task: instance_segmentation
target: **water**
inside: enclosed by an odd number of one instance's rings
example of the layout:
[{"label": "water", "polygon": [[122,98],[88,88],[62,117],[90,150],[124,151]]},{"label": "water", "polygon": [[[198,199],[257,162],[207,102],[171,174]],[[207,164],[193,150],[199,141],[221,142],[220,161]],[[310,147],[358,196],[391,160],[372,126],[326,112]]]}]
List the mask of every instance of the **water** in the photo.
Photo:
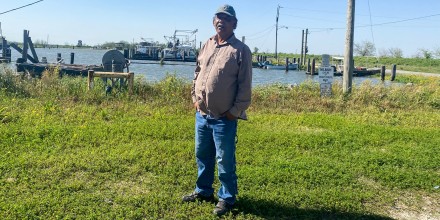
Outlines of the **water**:
[{"label": "water", "polygon": [[[165,61],[166,65],[159,65],[157,61],[150,61],[132,60],[129,68],[130,72],[134,72],[137,75],[142,75],[149,82],[156,82],[162,80],[167,74],[172,74],[189,82],[193,79],[195,66],[195,63],[185,62],[177,62]],[[70,63],[70,54],[75,52],[74,63],[76,64],[91,65],[100,65],[102,62],[102,56],[109,50],[80,49],[64,48],[36,48],[36,52],[40,61],[42,57],[46,57],[49,63],[55,63],[57,58],[57,54],[61,52],[61,56],[65,63]],[[253,70],[253,86],[276,84],[276,83],[289,85],[292,84],[298,84],[308,80],[310,80],[318,82],[318,75],[308,75],[303,71],[290,71],[286,72],[283,70],[270,70],[255,68]],[[359,84],[366,80],[370,81],[374,84],[381,82],[380,79],[374,78],[358,77],[354,77],[353,82],[355,84]],[[10,67],[15,68],[14,62],[22,55],[13,49],[12,54],[12,59],[13,63],[9,64]],[[334,81],[342,81],[342,77],[334,77]]]}]

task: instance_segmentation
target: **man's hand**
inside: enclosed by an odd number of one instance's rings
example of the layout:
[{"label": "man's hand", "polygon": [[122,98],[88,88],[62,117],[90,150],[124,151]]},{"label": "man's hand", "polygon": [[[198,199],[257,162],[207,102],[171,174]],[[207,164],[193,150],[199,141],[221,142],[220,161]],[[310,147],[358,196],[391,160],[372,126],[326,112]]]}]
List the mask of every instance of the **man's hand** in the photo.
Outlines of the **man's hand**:
[{"label": "man's hand", "polygon": [[233,115],[228,111],[225,113],[226,118],[229,120],[237,120],[235,119],[239,118]]},{"label": "man's hand", "polygon": [[197,112],[199,110],[199,106],[198,102],[196,102],[192,105],[194,105],[194,107],[196,110]]}]

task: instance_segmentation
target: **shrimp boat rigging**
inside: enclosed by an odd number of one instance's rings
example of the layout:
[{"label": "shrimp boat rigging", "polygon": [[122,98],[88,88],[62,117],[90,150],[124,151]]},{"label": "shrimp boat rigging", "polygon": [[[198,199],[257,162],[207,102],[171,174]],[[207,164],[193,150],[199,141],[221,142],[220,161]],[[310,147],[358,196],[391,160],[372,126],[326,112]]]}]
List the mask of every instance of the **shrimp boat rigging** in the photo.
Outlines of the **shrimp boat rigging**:
[{"label": "shrimp boat rigging", "polygon": [[[197,57],[196,48],[196,34],[199,29],[193,30],[175,30],[173,36],[163,36],[168,42],[167,47],[162,50],[161,55],[161,59],[165,60],[178,61],[196,61]],[[182,32],[184,34],[178,34]]]}]

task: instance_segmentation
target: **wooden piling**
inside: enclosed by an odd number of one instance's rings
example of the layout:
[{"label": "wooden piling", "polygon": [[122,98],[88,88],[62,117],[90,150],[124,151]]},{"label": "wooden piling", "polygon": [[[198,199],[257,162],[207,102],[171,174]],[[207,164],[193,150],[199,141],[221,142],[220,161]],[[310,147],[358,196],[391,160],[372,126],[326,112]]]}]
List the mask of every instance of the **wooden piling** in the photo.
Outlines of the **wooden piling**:
[{"label": "wooden piling", "polygon": [[316,63],[315,58],[313,58],[312,61],[311,71],[311,75],[314,75],[315,73],[315,61]]},{"label": "wooden piling", "polygon": [[57,53],[57,62],[60,62],[61,60],[61,53]]},{"label": "wooden piling", "polygon": [[27,61],[28,53],[28,42],[27,44],[28,36],[28,31],[26,30],[24,30],[23,35],[23,44],[22,57],[25,62]]},{"label": "wooden piling", "polygon": [[386,69],[385,66],[382,66],[381,69],[381,80],[384,81],[385,79],[385,73]]},{"label": "wooden piling", "polygon": [[70,64],[74,64],[74,58],[75,54],[72,52],[70,55]]},{"label": "wooden piling", "polygon": [[289,67],[289,58],[286,57],[285,60],[285,67],[286,73],[288,71]]},{"label": "wooden piling", "polygon": [[310,69],[311,69],[310,66],[311,68],[310,62],[310,58],[307,58],[307,72],[310,73],[311,72]]},{"label": "wooden piling", "polygon": [[392,67],[391,79],[389,80],[394,81],[395,80],[396,74],[396,64],[393,64]]}]

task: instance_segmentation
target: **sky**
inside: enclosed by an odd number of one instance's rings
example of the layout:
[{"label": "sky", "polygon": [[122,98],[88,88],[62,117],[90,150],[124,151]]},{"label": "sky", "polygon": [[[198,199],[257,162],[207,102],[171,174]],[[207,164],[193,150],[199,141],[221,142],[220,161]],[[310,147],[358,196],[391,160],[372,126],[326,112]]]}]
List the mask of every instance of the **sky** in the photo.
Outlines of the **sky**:
[{"label": "sky", "polygon": [[[172,36],[175,30],[198,30],[195,35],[197,43],[204,42],[215,33],[212,21],[215,12],[220,5],[229,4],[235,8],[238,20],[238,26],[234,33],[238,39],[245,37],[245,43],[254,51],[274,53],[275,49],[277,9],[279,5],[278,36],[277,51],[284,53],[300,53],[302,31],[308,29],[307,41],[310,54],[320,54],[343,55],[345,47],[347,8],[347,0],[228,0],[168,0],[164,1],[134,0],[45,0],[23,8],[8,12],[7,11],[38,1],[36,0],[18,0],[10,1],[2,0],[0,10],[1,33],[9,41],[23,42],[23,30],[29,30],[32,40],[49,41],[50,44],[75,45],[80,39],[84,44],[93,46],[109,42],[127,41],[131,43],[141,42],[141,38],[166,43],[164,36]],[[371,42],[376,46],[376,55],[391,48],[398,48],[402,50],[405,57],[412,57],[422,49],[432,51],[440,48],[440,0],[355,0],[355,20],[354,43]]]}]

